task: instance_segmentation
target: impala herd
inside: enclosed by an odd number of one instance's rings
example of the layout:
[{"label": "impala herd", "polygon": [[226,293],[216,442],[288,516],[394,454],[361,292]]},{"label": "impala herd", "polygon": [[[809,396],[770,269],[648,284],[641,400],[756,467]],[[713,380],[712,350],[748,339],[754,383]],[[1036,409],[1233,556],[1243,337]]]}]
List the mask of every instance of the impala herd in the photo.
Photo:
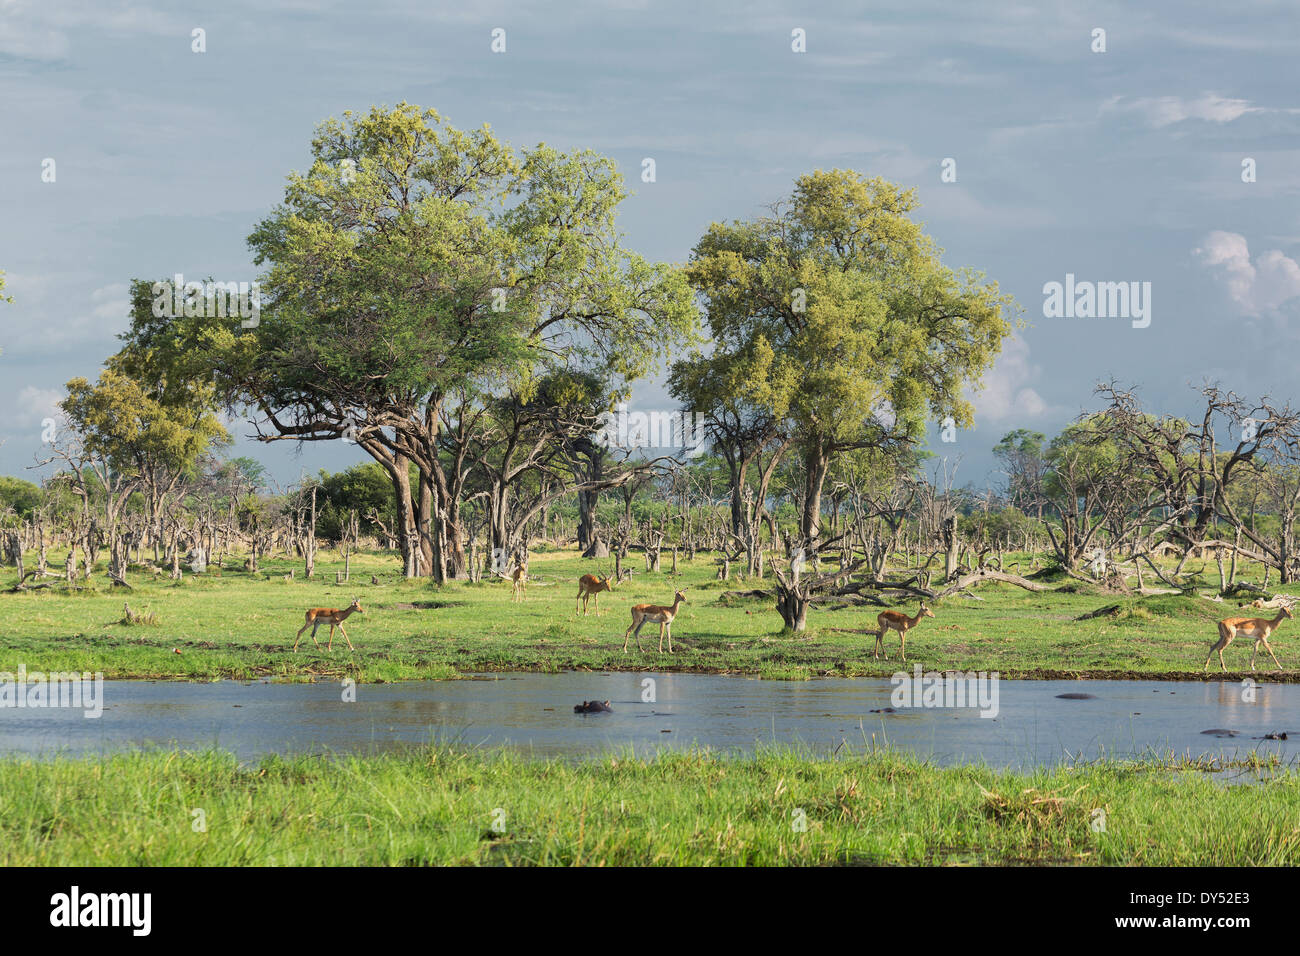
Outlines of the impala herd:
[{"label": "impala herd", "polygon": [[[1217,651],[1222,671],[1227,672],[1222,652],[1238,636],[1254,641],[1249,667],[1254,671],[1256,656],[1261,644],[1279,669],[1283,669],[1269,641],[1283,621],[1294,616],[1291,604],[1282,602],[1275,618],[1232,617],[1218,623],[1218,640],[1212,644],[1203,669],[1205,673]],[[668,638],[668,653],[673,653],[671,626],[687,597],[684,591],[677,590],[672,605],[636,604],[631,609],[631,622],[624,636],[623,652],[627,653],[628,639],[635,639],[638,652],[642,651],[639,639],[641,629],[647,623],[659,624],[659,653],[663,652],[664,637]],[[936,616],[926,604],[922,603],[914,617],[896,610],[885,610],[878,615],[872,657],[889,659],[883,644],[884,635],[892,630],[899,633],[901,660],[906,662],[906,634],[924,618]],[[360,601],[355,598],[347,608],[313,608],[306,611],[304,624],[296,634],[293,651],[297,650],[302,635],[310,626],[313,643],[319,649],[316,632],[322,624],[329,624],[330,630],[326,652],[331,650],[335,627],[343,634],[350,650],[355,650],[342,623],[353,613],[364,614]],[[613,592],[620,581],[607,575],[585,574],[578,581],[578,591],[575,601],[575,616],[580,608],[584,618],[588,612],[588,602],[594,602],[596,616],[600,617],[599,596],[601,592]],[[518,563],[507,577],[512,583],[512,603],[525,601],[528,576],[526,564]],[[1263,607],[1263,601],[1255,601],[1254,607]]]}]

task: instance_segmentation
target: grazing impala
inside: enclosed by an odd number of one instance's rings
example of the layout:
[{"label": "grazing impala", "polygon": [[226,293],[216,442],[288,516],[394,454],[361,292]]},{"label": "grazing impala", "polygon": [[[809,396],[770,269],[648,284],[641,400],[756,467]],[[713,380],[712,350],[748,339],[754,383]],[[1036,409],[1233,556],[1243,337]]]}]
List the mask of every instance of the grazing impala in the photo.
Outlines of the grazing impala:
[{"label": "grazing impala", "polygon": [[1284,619],[1294,617],[1290,607],[1282,606],[1276,618],[1232,618],[1221,621],[1218,625],[1219,639],[1213,644],[1202,672],[1208,671],[1208,664],[1217,650],[1222,670],[1226,672],[1223,657],[1223,650],[1239,635],[1255,641],[1250,661],[1251,670],[1255,671],[1255,658],[1261,642],[1281,671],[1282,666],[1273,652],[1268,639]]},{"label": "grazing impala", "polygon": [[343,621],[354,613],[364,613],[359,600],[354,598],[352,604],[345,609],[341,610],[333,608],[314,608],[306,611],[306,618],[304,626],[298,631],[293,649],[295,653],[302,634],[308,627],[312,627],[312,639],[319,650],[319,644],[316,638],[316,631],[320,625],[328,623],[330,627],[330,636],[327,651],[332,650],[332,637],[336,626],[340,630],[347,641],[350,650],[354,650],[343,626]]},{"label": "grazing impala", "polygon": [[603,591],[613,591],[618,582],[606,576],[599,576],[589,574],[581,577],[579,581],[579,591],[575,603],[575,615],[578,610],[578,600],[581,600],[583,615],[586,616],[588,600],[594,598],[596,613],[599,617],[599,593]]},{"label": "grazing impala", "polygon": [[512,601],[523,601],[525,598],[525,591],[527,580],[527,570],[524,564],[517,564],[512,573],[513,590],[512,595]]},{"label": "grazing impala", "polygon": [[631,610],[632,622],[625,634],[625,642],[623,650],[626,654],[628,637],[635,631],[637,648],[640,652],[639,633],[642,626],[647,622],[660,624],[659,653],[663,653],[663,638],[667,631],[669,646],[669,653],[673,653],[671,637],[671,625],[678,611],[679,605],[687,599],[683,591],[676,591],[673,606],[660,606],[648,604],[635,605]]},{"label": "grazing impala", "polygon": [[[900,636],[902,659],[905,663],[905,644],[906,632],[917,625],[923,617],[934,617],[933,613],[926,605],[921,604],[918,613],[915,617],[909,617],[900,611],[887,610],[880,613],[877,618],[878,628],[873,659],[883,652],[883,636],[889,630],[897,630]],[[884,656],[887,660],[889,656],[884,652]]]}]

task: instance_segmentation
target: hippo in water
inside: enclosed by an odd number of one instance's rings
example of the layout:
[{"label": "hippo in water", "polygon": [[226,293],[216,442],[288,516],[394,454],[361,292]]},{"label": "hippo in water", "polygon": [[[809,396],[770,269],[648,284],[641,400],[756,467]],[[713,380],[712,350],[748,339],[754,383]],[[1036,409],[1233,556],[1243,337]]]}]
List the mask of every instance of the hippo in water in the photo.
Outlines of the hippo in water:
[{"label": "hippo in water", "polygon": [[612,712],[609,699],[603,702],[594,701],[585,701],[578,705],[574,705],[574,712],[584,714],[589,713]]}]

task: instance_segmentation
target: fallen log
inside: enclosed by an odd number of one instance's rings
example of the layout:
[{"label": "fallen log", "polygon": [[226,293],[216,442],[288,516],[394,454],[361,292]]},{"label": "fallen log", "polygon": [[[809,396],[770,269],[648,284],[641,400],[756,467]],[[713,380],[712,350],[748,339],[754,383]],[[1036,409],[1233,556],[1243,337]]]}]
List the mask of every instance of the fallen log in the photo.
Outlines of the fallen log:
[{"label": "fallen log", "polygon": [[990,581],[995,581],[1012,584],[1032,592],[1041,592],[1051,590],[1048,586],[1036,583],[1020,576],[1006,573],[987,568],[982,568],[962,576],[955,582],[933,596],[937,599],[947,597],[971,587]]},{"label": "fallen log", "polygon": [[933,599],[937,596],[933,590],[917,586],[912,583],[918,579],[915,575],[903,581],[898,582],[875,579],[850,583],[836,589],[831,593],[837,596],[843,596],[851,594],[860,594],[862,590],[867,589],[883,591],[896,591],[927,599]]}]

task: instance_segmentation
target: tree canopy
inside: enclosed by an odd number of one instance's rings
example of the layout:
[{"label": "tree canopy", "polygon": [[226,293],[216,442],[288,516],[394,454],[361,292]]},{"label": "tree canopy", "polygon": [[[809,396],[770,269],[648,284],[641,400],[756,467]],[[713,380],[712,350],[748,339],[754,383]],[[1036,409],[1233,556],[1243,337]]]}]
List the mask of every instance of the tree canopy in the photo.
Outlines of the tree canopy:
[{"label": "tree canopy", "polygon": [[970,425],[973,411],[964,391],[990,367],[1011,327],[1005,314],[1012,301],[973,270],[954,271],[941,264],[941,251],[910,216],[917,206],[915,192],[852,171],[834,170],[800,176],[791,196],[754,221],[712,225],[694,249],[687,276],[705,300],[714,351],[689,358],[673,370],[677,398],[700,407],[728,406],[758,419],[769,418],[794,437],[807,471],[801,532],[810,543],[820,535],[820,495],[830,463],[840,453],[858,448],[901,449],[919,441],[927,418],[952,417],[956,425]]}]

